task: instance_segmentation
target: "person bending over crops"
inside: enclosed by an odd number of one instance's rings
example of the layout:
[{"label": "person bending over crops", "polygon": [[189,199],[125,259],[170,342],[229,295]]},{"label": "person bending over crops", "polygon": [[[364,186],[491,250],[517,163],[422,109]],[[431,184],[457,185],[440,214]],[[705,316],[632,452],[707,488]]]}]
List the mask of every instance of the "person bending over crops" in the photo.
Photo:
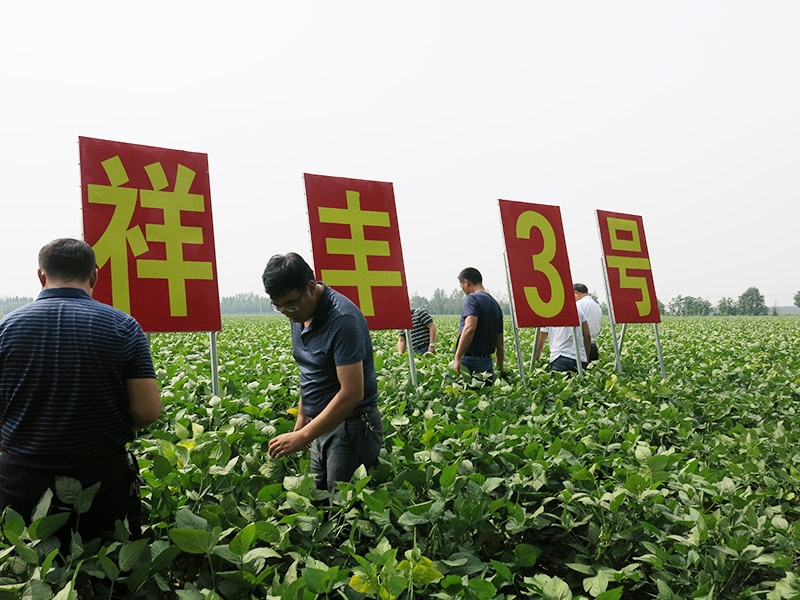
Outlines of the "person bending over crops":
[{"label": "person bending over crops", "polygon": [[148,425],[158,419],[162,405],[147,338],[135,319],[121,311],[91,298],[99,276],[93,249],[83,241],[65,238],[52,241],[40,250],[38,276],[43,288],[35,301],[9,313],[0,323],[0,433],[3,442],[0,457],[0,508],[10,507],[30,522],[33,512],[48,489],[53,491],[50,509],[72,511],[63,490],[71,488],[74,497],[76,480],[83,489],[99,484],[88,512],[79,516],[73,511],[67,524],[59,533],[63,553],[69,554],[70,530],[77,530],[84,542],[97,537],[110,538],[117,520],[127,520],[132,538],[141,537],[141,510],[138,463],[125,445],[134,438],[134,430]]},{"label": "person bending over crops", "polygon": [[501,308],[497,302],[483,287],[481,274],[476,268],[468,267],[459,272],[458,280],[462,290],[466,296],[460,320],[457,345],[452,369],[458,371],[463,366],[473,373],[493,373],[492,357],[496,354],[496,365],[500,376],[504,375],[503,367],[504,357],[503,317]]},{"label": "person bending over crops", "polygon": [[534,352],[534,361],[538,360],[542,352],[545,343],[549,337],[550,359],[550,368],[552,372],[571,373],[578,371],[577,359],[579,355],[583,369],[588,367],[587,359],[591,349],[591,338],[590,329],[585,307],[580,303],[576,303],[580,327],[553,326],[541,328],[537,345]]},{"label": "person bending over crops", "polygon": [[[412,322],[412,328],[410,331],[411,345],[415,354],[435,353],[435,344],[437,333],[437,328],[431,316],[425,308],[415,308],[411,310]],[[406,330],[402,329],[398,331],[398,354],[405,354],[407,346],[406,335]]]},{"label": "person bending over crops", "polygon": [[356,305],[346,297],[315,278],[312,269],[299,254],[290,253],[270,257],[262,276],[264,288],[271,299],[273,308],[288,317],[291,323],[293,354],[300,370],[300,396],[296,423],[293,431],[276,436],[269,442],[268,451],[271,458],[278,458],[311,447],[311,465],[317,488],[334,493],[336,481],[348,481],[360,465],[370,468],[377,463],[383,437],[382,416],[377,406],[377,383],[373,358],[373,348],[366,320]]}]

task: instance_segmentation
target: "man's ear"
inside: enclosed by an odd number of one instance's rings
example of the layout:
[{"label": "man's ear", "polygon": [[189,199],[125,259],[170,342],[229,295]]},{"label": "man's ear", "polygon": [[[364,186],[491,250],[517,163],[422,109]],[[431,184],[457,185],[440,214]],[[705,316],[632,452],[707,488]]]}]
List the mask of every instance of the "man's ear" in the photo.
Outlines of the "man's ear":
[{"label": "man's ear", "polygon": [[44,288],[46,284],[46,275],[44,271],[40,268],[38,269],[37,270],[37,275],[41,285],[43,289]]},{"label": "man's ear", "polygon": [[90,289],[93,289],[96,285],[98,280],[99,274],[99,268],[95,267],[89,279],[89,285]]}]

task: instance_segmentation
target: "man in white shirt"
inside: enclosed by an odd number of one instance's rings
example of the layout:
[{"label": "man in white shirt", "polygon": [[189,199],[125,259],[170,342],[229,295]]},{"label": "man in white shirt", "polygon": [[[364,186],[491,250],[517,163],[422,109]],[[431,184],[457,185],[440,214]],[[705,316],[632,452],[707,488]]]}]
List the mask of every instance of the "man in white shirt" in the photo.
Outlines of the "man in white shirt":
[{"label": "man in white shirt", "polygon": [[540,356],[546,340],[549,338],[550,359],[550,369],[555,372],[577,372],[576,344],[573,331],[577,337],[577,342],[581,363],[585,369],[588,365],[587,357],[590,351],[590,333],[587,315],[583,307],[577,304],[580,327],[544,327],[540,329],[539,341],[534,354],[534,360],[538,360]]},{"label": "man in white shirt", "polygon": [[587,286],[577,282],[574,286],[575,298],[578,306],[583,306],[586,313],[590,333],[591,343],[588,358],[589,362],[598,360],[599,356],[596,342],[601,329],[602,319],[602,308],[588,292]]}]

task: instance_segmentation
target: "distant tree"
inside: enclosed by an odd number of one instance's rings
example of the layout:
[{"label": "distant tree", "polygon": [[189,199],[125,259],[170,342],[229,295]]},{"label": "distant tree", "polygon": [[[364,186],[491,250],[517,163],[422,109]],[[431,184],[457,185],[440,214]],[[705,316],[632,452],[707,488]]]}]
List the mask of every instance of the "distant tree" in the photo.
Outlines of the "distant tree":
[{"label": "distant tree", "polygon": [[445,314],[456,315],[460,315],[462,311],[465,297],[462,290],[456,289],[451,292],[447,302]]},{"label": "distant tree", "polygon": [[681,312],[683,304],[683,297],[679,295],[675,297],[670,300],[667,306],[668,314],[678,316],[683,316]]},{"label": "distant tree", "polygon": [[252,293],[242,293],[229,297],[223,297],[220,302],[220,306],[222,314],[273,314],[274,312],[271,307],[269,301],[265,296]]},{"label": "distant tree", "polygon": [[[664,315],[670,315],[669,311],[665,304],[661,301],[657,299],[658,308],[659,310],[659,314]],[[600,306],[602,306],[604,315],[608,314],[607,306],[604,304]]]},{"label": "distant tree", "polygon": [[670,301],[669,306],[669,313],[678,316],[707,316],[711,311],[711,306],[710,302],[702,298],[677,296]]},{"label": "distant tree", "polygon": [[795,294],[794,298],[794,302],[795,306],[800,307],[800,291],[799,291]]},{"label": "distant tree", "polygon": [[763,296],[756,287],[749,287],[739,298],[737,308],[738,314],[745,315],[767,315],[768,311]]},{"label": "distant tree", "polygon": [[16,296],[12,297],[4,297],[0,298],[0,315],[4,315],[19,307],[34,301],[34,298],[30,297],[19,297]]},{"label": "distant tree", "polygon": [[441,288],[436,288],[429,303],[429,312],[433,314],[449,314],[447,311],[448,298],[446,292]]},{"label": "distant tree", "polygon": [[721,316],[728,316],[737,314],[737,307],[736,303],[732,298],[728,297],[722,297],[717,306],[717,314]]},{"label": "distant tree", "polygon": [[430,307],[430,301],[426,298],[415,293],[410,297],[410,302],[411,308],[423,308],[431,312]]},{"label": "distant tree", "polygon": [[[421,306],[425,306],[431,314],[438,315],[460,315],[463,307],[465,297],[462,291],[459,289],[452,290],[449,295],[442,288],[436,288],[430,300],[416,295],[412,297],[412,307]],[[508,299],[504,297],[495,297],[502,310],[504,315],[511,315],[510,303]]]}]

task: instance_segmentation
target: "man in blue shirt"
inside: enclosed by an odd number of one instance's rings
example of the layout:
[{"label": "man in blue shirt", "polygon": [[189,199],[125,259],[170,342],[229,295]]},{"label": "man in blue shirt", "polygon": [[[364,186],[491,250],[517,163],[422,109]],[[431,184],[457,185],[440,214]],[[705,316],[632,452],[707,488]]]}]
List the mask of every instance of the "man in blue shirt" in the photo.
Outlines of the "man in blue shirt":
[{"label": "man in blue shirt", "polygon": [[477,269],[469,267],[462,270],[458,277],[459,283],[466,297],[461,316],[453,369],[457,371],[463,366],[473,373],[487,372],[493,375],[492,355],[495,355],[497,371],[502,377],[504,360],[503,316],[501,308],[495,299],[487,293],[482,284],[482,275]]},{"label": "man in blue shirt", "polygon": [[293,354],[300,370],[300,396],[296,423],[293,431],[277,436],[270,441],[268,449],[271,458],[278,458],[311,447],[311,465],[317,488],[334,492],[336,481],[349,481],[360,464],[369,469],[376,464],[382,443],[382,417],[377,405],[377,387],[372,344],[366,320],[356,305],[347,298],[316,279],[312,270],[302,257],[295,253],[271,256],[262,276],[265,291],[270,296],[273,308],[287,316],[291,322]]},{"label": "man in blue shirt", "polygon": [[[97,537],[107,537],[115,529],[115,521],[127,519],[133,537],[140,535],[141,503],[138,486],[138,464],[125,445],[134,438],[134,430],[145,427],[159,418],[161,402],[147,339],[137,321],[120,310],[93,300],[91,295],[99,276],[94,252],[84,241],[58,238],[40,250],[38,275],[43,289],[35,301],[11,312],[0,323],[0,434],[3,442],[0,457],[0,508],[11,507],[28,521],[47,488],[55,491],[60,476],[78,480],[83,489],[101,483],[88,512],[77,518],[73,512],[68,529],[77,529],[85,541]],[[59,533],[63,545],[69,541],[69,531]],[[60,498],[54,493],[53,508],[61,508]]]}]

